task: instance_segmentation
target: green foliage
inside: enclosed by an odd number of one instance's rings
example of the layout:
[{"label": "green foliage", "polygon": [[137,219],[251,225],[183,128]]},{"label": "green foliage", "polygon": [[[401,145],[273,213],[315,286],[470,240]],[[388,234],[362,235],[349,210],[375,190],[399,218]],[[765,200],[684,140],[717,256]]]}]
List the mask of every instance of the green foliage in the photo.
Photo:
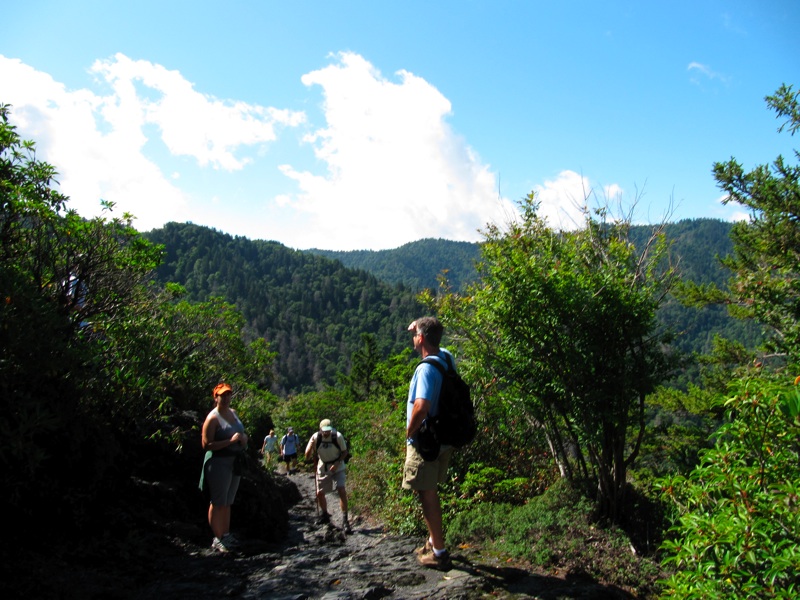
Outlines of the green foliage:
[{"label": "green foliage", "polygon": [[[373,364],[362,374],[366,379],[382,381],[380,386],[373,386],[367,396],[353,402],[352,390],[345,388],[329,388],[320,392],[307,392],[291,398],[277,406],[273,414],[280,436],[290,424],[299,435],[304,445],[317,430],[321,418],[330,418],[335,426],[345,437],[350,448],[354,449],[354,457],[348,464],[348,482],[349,500],[353,511],[365,516],[377,518],[395,531],[406,533],[421,533],[422,522],[418,501],[400,487],[405,451],[405,401],[408,383],[415,365],[408,349],[399,354]],[[347,381],[353,381],[352,373],[341,378]],[[365,349],[370,349],[369,340],[365,338]]]},{"label": "green foliage", "polygon": [[[348,268],[362,269],[391,284],[401,284],[412,289],[437,289],[438,280],[444,274],[451,289],[462,292],[479,277],[475,266],[480,260],[481,244],[427,239],[412,242],[394,250],[328,251],[314,249],[309,252],[340,260]],[[680,279],[704,286],[724,286],[731,273],[718,260],[732,253],[731,222],[714,219],[685,219],[677,222],[664,224],[663,231],[670,243]],[[688,355],[710,353],[714,337],[723,337],[740,342],[748,348],[755,348],[763,339],[761,328],[751,322],[732,318],[723,306],[706,306],[701,310],[684,304],[669,292],[656,312],[659,326],[674,332],[674,348]],[[699,382],[696,366],[689,360],[673,377],[670,385],[682,386]],[[641,225],[630,227],[630,240],[638,248],[645,248],[653,227]]]},{"label": "green foliage", "polygon": [[479,546],[483,551],[530,562],[539,567],[569,575],[588,575],[608,583],[635,589],[644,596],[653,591],[660,570],[650,559],[638,557],[632,553],[629,540],[621,530],[596,526],[594,519],[594,504],[565,481],[560,481],[542,495],[534,497],[521,507],[504,503],[484,502],[456,516],[447,529],[447,546]]},{"label": "green foliage", "polygon": [[[186,299],[196,303],[217,296],[238,307],[245,317],[245,332],[248,339],[264,338],[277,353],[270,390],[284,396],[336,384],[338,375],[352,370],[349,360],[365,335],[372,335],[380,359],[397,353],[406,346],[405,324],[422,312],[414,297],[420,288],[436,288],[436,279],[445,273],[451,288],[461,290],[476,280],[476,261],[480,257],[481,245],[443,240],[421,240],[393,250],[344,252],[319,251],[295,252],[275,242],[253,241],[193,225],[172,223],[144,235],[165,248],[166,261],[158,270],[159,282],[175,281],[186,287]],[[674,331],[676,349],[686,353],[709,353],[714,335],[721,335],[753,347],[760,341],[760,332],[750,324],[731,318],[723,307],[711,306],[702,311],[683,306],[668,294],[656,313],[660,326]],[[680,277],[704,283],[724,284],[728,271],[714,258],[730,253],[730,223],[706,218],[664,225],[665,237],[674,241],[673,250],[680,263]],[[636,247],[645,247],[652,228],[632,225],[629,238]],[[676,375],[675,386],[698,381],[697,368],[688,362]],[[313,254],[340,259],[340,264]]]},{"label": "green foliage", "polygon": [[714,448],[703,453],[700,465],[687,476],[678,475],[662,479],[661,485],[664,495],[675,504],[679,519],[671,530],[674,536],[663,544],[668,555],[664,563],[676,569],[667,582],[667,596],[683,598],[796,598],[800,588],[800,392],[783,380],[756,378],[737,381],[732,384],[733,396],[726,401],[727,421],[716,433]]},{"label": "green foliage", "polygon": [[705,448],[710,447],[709,436],[718,428],[720,419],[715,407],[709,404],[709,394],[695,386],[691,386],[686,393],[672,388],[661,387],[647,399],[647,430],[643,440],[641,454],[631,471],[631,476],[642,485],[649,484],[655,478],[675,473],[688,473],[699,463],[699,453]]},{"label": "green foliage", "polygon": [[478,244],[438,239],[424,239],[409,243],[392,250],[380,250],[334,251],[313,249],[308,252],[337,260],[347,267],[366,271],[391,284],[400,284],[412,290],[431,289],[438,287],[438,279],[445,272],[452,287],[460,291],[475,281],[477,275],[475,266],[480,257],[480,248]]},{"label": "green foliage", "polygon": [[147,279],[162,258],[162,249],[145,240],[131,225],[132,215],[113,216],[113,203],[103,202],[103,215],[87,221],[66,208],[68,199],[52,189],[56,169],[36,159],[34,143],[21,141],[9,121],[8,106],[0,106],[0,292],[0,426],[8,434],[0,452],[3,465],[3,510],[20,518],[17,529],[22,531],[32,523],[54,534],[85,533],[112,496],[145,470],[159,467],[152,461],[139,461],[141,450],[166,444],[170,452],[180,448],[187,434],[200,424],[185,417],[186,411],[206,412],[211,406],[211,386],[225,377],[237,390],[237,400],[246,416],[262,419],[271,399],[260,386],[269,385],[271,354],[262,340],[248,345],[242,339],[243,320],[233,307],[215,299],[195,306],[181,299],[185,290],[173,284],[162,290],[150,285]]},{"label": "green foliage", "polygon": [[175,282],[185,287],[187,301],[202,302],[218,297],[237,307],[244,317],[244,331],[248,339],[263,338],[276,353],[270,390],[282,396],[306,391],[321,390],[337,382],[337,374],[349,372],[352,353],[362,345],[362,335],[372,335],[376,354],[382,358],[399,352],[408,345],[406,325],[421,312],[413,291],[400,285],[393,287],[364,272],[347,269],[336,261],[290,249],[278,243],[230,236],[211,229],[190,224],[169,223],[164,228],[146,233],[147,238],[166,247],[166,259],[156,272],[160,283]]},{"label": "green foliage", "polygon": [[[6,467],[3,472],[4,502],[15,506],[14,513],[24,518],[36,512],[56,494],[59,508],[45,514],[56,516],[62,511],[77,510],[73,518],[79,526],[88,511],[87,503],[118,454],[118,441],[106,425],[113,407],[123,402],[103,387],[110,410],[92,411],[87,383],[95,376],[103,354],[96,351],[108,326],[123,322],[138,304],[140,283],[157,262],[161,251],[140,239],[130,224],[130,216],[107,218],[114,205],[104,202],[104,216],[86,221],[65,207],[68,199],[53,189],[55,168],[36,159],[34,143],[21,141],[9,120],[9,107],[3,104],[0,108],[0,292],[0,397],[2,401],[0,424],[8,434],[0,458]],[[88,444],[97,451],[88,454],[82,451]]]},{"label": "green foliage", "polygon": [[460,498],[468,501],[470,505],[488,501],[496,503],[523,504],[532,496],[532,483],[530,479],[525,477],[519,477],[507,478],[505,470],[480,463],[472,463],[469,468],[459,488]]},{"label": "green foliage", "polygon": [[[800,354],[800,229],[797,225],[800,214],[800,166],[790,164],[780,155],[772,165],[761,165],[748,172],[734,159],[714,164],[714,176],[719,186],[726,194],[725,203],[736,203],[749,210],[750,221],[735,223],[731,235],[735,252],[721,261],[733,274],[726,293],[715,286],[688,286],[684,296],[697,303],[726,303],[733,315],[740,318],[751,318],[770,328],[771,333],[766,345],[767,351],[797,358]],[[799,92],[793,92],[791,86],[784,85],[773,95],[766,98],[768,105],[781,117],[786,119],[778,131],[787,128],[792,136],[800,125],[798,106]],[[800,158],[800,153],[795,151],[795,159]]]},{"label": "green foliage", "polygon": [[510,223],[506,231],[491,225],[485,235],[479,281],[464,297],[450,292],[437,299],[428,293],[426,299],[442,318],[463,351],[465,373],[479,390],[494,389],[505,401],[508,415],[544,432],[549,448],[563,475],[575,481],[590,479],[597,484],[604,514],[613,520],[618,519],[626,483],[626,470],[636,458],[644,431],[645,397],[666,374],[670,364],[664,350],[665,338],[656,331],[655,312],[664,293],[668,290],[673,272],[665,261],[667,246],[662,232],[656,231],[640,252],[626,237],[630,229],[626,221],[610,224],[587,217],[583,230],[566,233],[553,232],[537,214],[537,204],[531,194],[522,204],[522,221]]}]

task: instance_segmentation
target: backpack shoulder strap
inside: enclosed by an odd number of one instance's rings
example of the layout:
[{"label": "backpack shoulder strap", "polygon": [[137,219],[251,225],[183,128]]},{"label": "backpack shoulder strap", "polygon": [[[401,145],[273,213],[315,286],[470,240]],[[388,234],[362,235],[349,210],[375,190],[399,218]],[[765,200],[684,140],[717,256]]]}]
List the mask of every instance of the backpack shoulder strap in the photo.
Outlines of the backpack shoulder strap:
[{"label": "backpack shoulder strap", "polygon": [[[325,464],[331,464],[340,460],[343,453],[343,451],[338,441],[338,433],[336,429],[332,429],[331,441],[324,443],[331,443],[338,449],[339,453],[339,457],[334,461],[330,461]],[[319,446],[322,439],[320,430],[315,435],[315,450],[319,456]]]},{"label": "backpack shoulder strap", "polygon": [[433,366],[443,375],[445,374],[445,369],[438,360],[436,360],[432,357],[427,357],[420,362],[422,363],[429,364]]},{"label": "backpack shoulder strap", "polygon": [[450,353],[445,353],[445,359],[447,363],[448,367],[450,371],[455,372],[455,367],[453,363],[452,355],[448,354]]}]

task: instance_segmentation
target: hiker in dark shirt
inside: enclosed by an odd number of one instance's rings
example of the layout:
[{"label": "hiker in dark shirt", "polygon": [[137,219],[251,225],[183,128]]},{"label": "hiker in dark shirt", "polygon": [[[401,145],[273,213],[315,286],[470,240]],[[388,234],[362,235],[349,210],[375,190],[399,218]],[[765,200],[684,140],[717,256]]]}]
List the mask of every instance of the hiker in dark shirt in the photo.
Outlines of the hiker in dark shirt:
[{"label": "hiker in dark shirt", "polygon": [[[442,446],[436,459],[425,461],[419,451],[417,439],[426,416],[437,416],[439,395],[442,385],[442,375],[433,365],[421,363],[416,369],[409,387],[406,430],[407,450],[402,487],[416,492],[420,500],[424,519],[429,535],[424,545],[416,551],[419,563],[424,566],[448,571],[452,566],[450,555],[445,547],[441,506],[438,493],[438,484],[446,482],[446,475],[452,453],[452,447]],[[441,361],[446,368],[448,351],[439,347],[443,332],[443,325],[434,317],[423,317],[411,323],[407,329],[413,334],[412,343],[422,359],[433,357]]]},{"label": "hiker in dark shirt", "polygon": [[300,443],[299,436],[294,432],[293,427],[288,427],[287,432],[280,440],[280,447],[281,459],[286,463],[287,475],[296,472],[297,460],[297,454]]}]

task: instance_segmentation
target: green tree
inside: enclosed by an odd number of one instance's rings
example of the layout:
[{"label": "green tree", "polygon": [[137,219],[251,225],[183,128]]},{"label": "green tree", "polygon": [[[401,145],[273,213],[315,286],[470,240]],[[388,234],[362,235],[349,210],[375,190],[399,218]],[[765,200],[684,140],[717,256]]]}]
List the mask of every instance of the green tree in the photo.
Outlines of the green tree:
[{"label": "green tree", "polygon": [[674,502],[678,515],[672,538],[663,544],[669,555],[665,562],[674,565],[676,571],[667,582],[667,597],[688,598],[797,598],[800,586],[800,393],[785,381],[762,378],[737,380],[733,386],[733,394],[725,403],[728,421],[716,432],[714,448],[704,453],[700,465],[688,476],[678,475],[661,480],[663,494]]},{"label": "green tree", "polygon": [[596,483],[602,513],[614,520],[620,519],[628,466],[636,459],[644,431],[645,397],[666,374],[669,362],[664,350],[665,337],[656,333],[655,312],[670,284],[674,272],[664,261],[668,248],[659,229],[639,251],[627,239],[628,221],[604,222],[606,213],[599,210],[600,221],[588,216],[583,228],[573,232],[554,232],[537,213],[538,206],[532,194],[521,203],[522,219],[509,224],[506,231],[491,225],[484,236],[479,283],[462,296],[451,292],[437,299],[429,294],[426,299],[438,312],[465,356],[462,368],[478,389],[490,390],[504,398],[509,410],[528,422],[531,427],[543,431],[563,477]]},{"label": "green tree", "polygon": [[[800,524],[798,506],[800,471],[800,394],[787,383],[783,369],[768,368],[769,363],[736,360],[742,349],[729,345],[726,360],[730,363],[726,423],[716,432],[714,448],[703,454],[700,465],[688,475],[663,479],[664,495],[673,501],[678,513],[671,540],[665,541],[666,561],[677,569],[667,583],[667,596],[686,598],[794,598],[798,594],[800,558]],[[750,318],[771,328],[772,334],[764,349],[782,356],[777,366],[796,368],[800,354],[800,235],[797,223],[800,212],[800,170],[779,157],[772,166],[760,166],[748,173],[734,160],[714,165],[715,178],[728,195],[725,202],[736,202],[750,209],[750,221],[736,224],[732,231],[734,254],[723,262],[734,271],[727,292],[712,286],[689,286],[684,292],[689,301],[727,303],[735,317]],[[792,135],[800,125],[797,94],[785,85],[766,101],[786,121],[778,131],[787,127]],[[724,371],[712,373],[716,388],[721,387]]]},{"label": "green tree", "polygon": [[[772,333],[766,345],[767,350],[795,360],[800,354],[800,211],[800,166],[790,164],[780,155],[772,165],[761,165],[748,172],[734,159],[714,164],[714,176],[720,188],[727,194],[724,203],[737,203],[750,211],[750,220],[734,224],[731,234],[735,252],[721,261],[734,273],[726,292],[714,286],[688,285],[684,296],[698,304],[714,302],[727,304],[733,316],[751,318],[769,327]],[[800,126],[800,92],[794,92],[791,86],[783,85],[774,95],[766,97],[766,103],[785,121],[778,130],[787,129],[792,136]],[[800,153],[795,149],[795,158],[800,158]]]},{"label": "green tree", "polygon": [[350,373],[339,377],[340,381],[351,401],[361,402],[370,398],[374,390],[380,383],[376,376],[376,368],[381,358],[374,335],[366,334],[361,335],[363,346],[352,354]]},{"label": "green tree", "polygon": [[165,291],[151,285],[148,279],[161,259],[162,249],[143,239],[131,225],[132,216],[110,217],[114,204],[105,203],[102,216],[88,220],[66,208],[68,199],[53,189],[55,168],[36,159],[34,143],[21,141],[9,119],[9,107],[0,104],[0,359],[0,426],[8,435],[0,450],[4,496],[0,504],[6,514],[31,518],[37,525],[62,534],[67,523],[81,530],[107,504],[106,500],[130,483],[131,475],[147,468],[138,450],[147,448],[152,458],[154,445],[167,438],[166,449],[173,457],[185,434],[171,419],[182,422],[185,429],[199,425],[181,414],[188,410],[208,410],[212,385],[224,378],[236,385],[242,414],[262,421],[271,400],[262,390],[269,386],[272,355],[263,339],[247,345],[242,336],[243,318],[232,306],[215,299],[195,306],[180,299],[184,290],[171,284]]},{"label": "green tree", "polygon": [[[105,329],[115,321],[123,320],[138,304],[142,282],[158,262],[161,250],[142,240],[130,225],[130,217],[106,219],[113,205],[104,203],[105,215],[87,221],[66,208],[67,198],[53,189],[55,168],[37,159],[33,142],[22,141],[9,121],[10,107],[0,104],[0,280],[3,301],[0,305],[0,403],[0,424],[10,437],[1,451],[7,501],[28,512],[36,510],[41,499],[59,491],[61,511],[72,503],[83,504],[86,496],[68,495],[63,490],[75,485],[89,497],[115,457],[114,433],[106,426],[110,411],[92,411],[87,384],[96,374],[103,357],[97,350]],[[79,450],[90,441],[97,451],[87,456]],[[74,468],[79,460],[84,461],[80,469]]]}]

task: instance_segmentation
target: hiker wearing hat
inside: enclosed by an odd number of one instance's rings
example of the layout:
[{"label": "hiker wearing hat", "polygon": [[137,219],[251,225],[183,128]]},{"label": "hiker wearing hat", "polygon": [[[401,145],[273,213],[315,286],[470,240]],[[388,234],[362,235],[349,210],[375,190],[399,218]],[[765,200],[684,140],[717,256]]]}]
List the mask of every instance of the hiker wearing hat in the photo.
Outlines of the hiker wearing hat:
[{"label": "hiker wearing hat", "polygon": [[[419,448],[421,427],[426,417],[438,415],[438,404],[443,378],[435,366],[423,362],[418,365],[410,383],[408,396],[406,437],[407,449],[402,487],[416,492],[420,500],[423,516],[429,536],[424,545],[416,550],[418,561],[422,566],[448,571],[452,566],[450,555],[445,547],[441,505],[438,493],[438,484],[444,483],[453,449],[449,446],[442,446],[433,460],[424,460]],[[407,328],[412,334],[412,342],[414,349],[422,358],[433,357],[444,365],[452,361],[452,355],[440,346],[444,328],[436,317],[423,317],[412,322]]]},{"label": "hiker wearing hat", "polygon": [[305,450],[305,459],[310,462],[316,454],[317,458],[316,475],[316,495],[321,514],[318,518],[318,524],[324,524],[330,522],[330,516],[327,510],[327,504],[326,495],[332,493],[335,486],[338,493],[340,506],[343,517],[342,527],[346,533],[352,533],[348,518],[348,504],[346,488],[346,459],[348,454],[347,445],[343,435],[333,428],[329,419],[323,419],[320,423],[318,432],[313,435],[309,441]]},{"label": "hiker wearing hat", "polygon": [[236,540],[230,533],[231,510],[239,485],[241,477],[240,467],[248,441],[248,437],[244,430],[244,426],[230,406],[233,394],[231,386],[226,383],[220,383],[213,390],[214,407],[206,417],[202,430],[202,445],[206,453],[200,484],[201,489],[208,488],[210,497],[208,521],[214,535],[212,548],[220,552],[227,552],[236,544]]},{"label": "hiker wearing hat", "polygon": [[295,472],[297,463],[297,452],[300,442],[299,436],[294,433],[293,427],[288,427],[287,432],[281,439],[280,444],[281,459],[286,463],[287,469],[287,474]]}]

